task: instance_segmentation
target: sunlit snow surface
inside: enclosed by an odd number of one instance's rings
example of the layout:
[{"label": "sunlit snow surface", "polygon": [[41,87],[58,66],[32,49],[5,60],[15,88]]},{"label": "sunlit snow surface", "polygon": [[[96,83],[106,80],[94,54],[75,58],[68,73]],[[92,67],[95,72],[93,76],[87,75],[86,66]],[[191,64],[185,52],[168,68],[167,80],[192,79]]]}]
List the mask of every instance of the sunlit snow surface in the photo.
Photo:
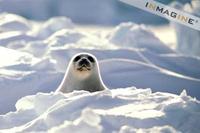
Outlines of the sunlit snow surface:
[{"label": "sunlit snow surface", "polygon": [[[107,133],[114,132],[128,133],[137,132],[164,132],[162,133],[175,132],[198,133],[200,118],[200,106],[199,101],[194,98],[200,99],[200,59],[188,56],[180,55],[163,43],[147,28],[143,24],[142,26],[131,23],[124,23],[105,33],[103,28],[96,32],[88,32],[80,29],[67,18],[63,17],[52,18],[44,22],[34,22],[13,14],[0,14],[1,21],[0,26],[0,94],[0,132],[52,132],[86,132],[86,133],[103,132]],[[68,63],[72,56],[79,52],[88,52],[93,54],[98,58],[103,81],[110,90],[106,90],[101,92],[91,93],[82,91],[70,93],[65,95],[53,93],[61,82]],[[150,89],[135,89],[137,88],[152,88]]]},{"label": "sunlit snow surface", "polygon": [[[179,52],[184,54],[196,56],[200,56],[200,32],[199,30],[195,30],[177,23],[172,23],[176,32],[177,38],[177,44],[176,48]],[[187,12],[194,15],[195,16],[200,17],[200,1],[198,0],[192,0],[190,5],[189,3],[184,5],[176,1],[172,2],[172,6],[180,10],[184,10],[182,11]]]},{"label": "sunlit snow surface", "polygon": [[38,132],[61,133],[69,132],[82,133],[98,133],[102,132],[109,133],[113,132],[120,133],[148,132],[155,133],[159,132],[166,133],[175,133],[179,132],[190,133],[198,133],[199,129],[200,115],[200,102],[188,96],[184,90],[180,95],[181,96],[160,92],[152,93],[150,89],[137,89],[133,87],[128,88],[124,88],[111,90],[107,90],[100,92],[91,93],[83,91],[76,91],[65,95],[52,93],[38,93],[35,95],[25,97],[19,100],[16,104],[17,111],[0,117],[0,132]]}]

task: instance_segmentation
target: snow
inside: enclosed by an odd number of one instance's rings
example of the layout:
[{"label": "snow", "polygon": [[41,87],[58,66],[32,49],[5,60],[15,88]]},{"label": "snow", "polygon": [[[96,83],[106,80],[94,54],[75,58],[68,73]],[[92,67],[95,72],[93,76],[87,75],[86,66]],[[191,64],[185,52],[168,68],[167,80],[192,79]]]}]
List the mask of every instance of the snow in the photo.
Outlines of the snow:
[{"label": "snow", "polygon": [[[141,26],[128,22],[130,23],[123,23],[116,27],[114,31],[111,34],[109,38],[110,42],[111,42],[117,45],[127,47],[140,48],[147,49],[153,52],[160,53],[172,53],[173,51],[169,48],[164,45],[157,37],[144,26],[143,25]],[[146,40],[148,40],[148,44],[146,41]],[[145,36],[145,40],[144,39]]]},{"label": "snow", "polygon": [[[66,16],[71,18],[74,22],[82,24],[87,24],[110,25],[115,25],[125,21],[130,21],[130,20],[138,23],[142,23],[161,24],[166,23],[166,20],[163,19],[155,15],[150,14],[150,13],[139,10],[136,8],[128,6],[124,4],[117,0],[87,0],[83,1],[79,0],[55,0],[57,1],[51,0],[1,0],[0,3],[0,13],[4,12],[15,13],[13,14],[18,14],[27,18],[37,20],[46,20],[51,17],[58,16]],[[159,0],[165,2],[167,1],[165,0]],[[167,0],[168,2],[171,0]],[[140,14],[142,15],[137,15]],[[136,18],[138,19],[133,19]]]},{"label": "snow", "polygon": [[158,92],[152,93],[151,89],[139,89],[132,87],[128,88],[124,88],[91,93],[84,91],[75,91],[69,94],[53,93],[55,92],[47,93],[38,93],[34,95],[24,97],[16,103],[17,112],[12,112],[0,117],[0,132],[48,132],[52,133],[56,132],[60,133],[67,132],[81,132],[85,133],[102,132],[108,133],[113,132],[127,133],[131,132],[176,132],[197,133],[199,130],[200,114],[199,116],[200,106],[200,102],[189,96],[188,97],[184,90],[180,95]]},{"label": "snow", "polygon": [[[176,31],[177,39],[177,43],[176,48],[180,53],[189,55],[194,56],[200,56],[200,32],[199,30],[195,30],[182,25],[176,23],[172,23],[174,26]],[[200,16],[200,1],[194,0],[192,0],[191,6],[190,4],[187,4],[183,5],[177,2],[174,2],[172,5],[177,8],[181,10],[185,11],[194,15],[198,17]]]},{"label": "snow", "polygon": [[0,18],[1,21],[0,24],[1,29],[9,31],[9,30],[14,31],[26,31],[30,30],[31,27],[29,26],[29,22],[25,19],[24,18],[14,14],[1,13]]},{"label": "snow", "polygon": [[36,33],[33,33],[33,35],[38,36],[41,38],[43,38],[43,39],[48,37],[55,32],[60,30],[63,29],[72,29],[74,28],[73,24],[70,19],[69,19],[65,17],[53,17],[55,18],[51,18],[41,25],[41,27],[37,28],[39,29],[34,32]]},{"label": "snow", "polygon": [[4,67],[8,66],[21,64],[25,63],[30,64],[38,61],[37,60],[37,59],[32,56],[31,54],[22,52],[19,52],[15,50],[9,49],[4,47],[0,47],[0,56],[1,64],[1,68]]},{"label": "snow", "polygon": [[[0,132],[64,132],[68,131],[79,132],[118,132],[122,133],[137,132],[178,132],[195,133],[199,131],[200,113],[200,106],[199,102],[200,96],[200,59],[195,57],[182,55],[171,49],[156,37],[153,32],[144,25],[138,25],[130,22],[121,24],[106,32],[102,31],[103,28],[96,32],[89,32],[84,30],[80,30],[69,18],[61,17],[55,17],[43,22],[32,21],[13,14],[3,13],[0,16],[4,18],[11,16],[12,20],[6,19],[1,19],[0,32],[0,91]],[[102,78],[105,84],[110,89],[104,91],[92,93],[84,91],[75,91],[71,93],[65,94],[55,92],[63,77],[69,61],[73,55],[80,52],[86,52],[94,54],[99,61]]]}]

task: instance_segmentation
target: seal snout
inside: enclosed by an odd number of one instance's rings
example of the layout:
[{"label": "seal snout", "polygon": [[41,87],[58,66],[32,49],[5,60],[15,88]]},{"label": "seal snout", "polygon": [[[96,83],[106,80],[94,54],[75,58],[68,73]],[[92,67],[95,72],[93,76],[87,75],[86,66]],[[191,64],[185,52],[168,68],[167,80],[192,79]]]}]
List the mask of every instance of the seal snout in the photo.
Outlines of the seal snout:
[{"label": "seal snout", "polygon": [[64,93],[71,92],[74,90],[84,90],[92,92],[104,90],[106,88],[102,80],[101,79],[100,73],[98,67],[98,62],[95,56],[88,53],[79,53],[72,58],[68,66],[68,68],[64,78],[58,90]]},{"label": "seal snout", "polygon": [[73,58],[73,62],[76,70],[81,71],[79,72],[84,71],[89,71],[93,69],[95,65],[96,61],[95,62],[95,57],[91,56],[93,55],[85,54],[80,54],[78,55]]},{"label": "seal snout", "polygon": [[80,59],[78,63],[78,66],[77,70],[82,71],[86,71],[91,70],[91,66],[90,62],[86,57],[85,59],[84,57]]},{"label": "seal snout", "polygon": [[88,60],[84,58],[80,60],[79,65],[80,66],[90,66],[90,64]]}]

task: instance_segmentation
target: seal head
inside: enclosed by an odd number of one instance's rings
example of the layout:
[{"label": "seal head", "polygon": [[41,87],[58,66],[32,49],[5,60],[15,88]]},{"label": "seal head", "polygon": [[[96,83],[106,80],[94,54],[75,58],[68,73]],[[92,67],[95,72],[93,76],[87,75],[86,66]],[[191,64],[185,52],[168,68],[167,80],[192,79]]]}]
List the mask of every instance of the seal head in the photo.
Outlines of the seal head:
[{"label": "seal head", "polygon": [[79,53],[72,58],[69,64],[64,78],[61,84],[58,89],[58,91],[60,91],[64,93],[70,92],[74,90],[84,90],[92,92],[104,90],[106,88],[102,80],[100,75],[98,62],[95,56],[91,54],[87,53]]}]

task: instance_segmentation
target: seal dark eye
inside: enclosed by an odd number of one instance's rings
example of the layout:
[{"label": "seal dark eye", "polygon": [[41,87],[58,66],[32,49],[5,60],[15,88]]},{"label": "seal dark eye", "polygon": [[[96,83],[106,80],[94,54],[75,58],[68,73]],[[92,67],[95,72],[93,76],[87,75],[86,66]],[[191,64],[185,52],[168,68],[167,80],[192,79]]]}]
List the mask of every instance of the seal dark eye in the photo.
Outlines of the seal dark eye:
[{"label": "seal dark eye", "polygon": [[93,63],[95,62],[94,58],[90,56],[88,56],[88,60]]},{"label": "seal dark eye", "polygon": [[80,56],[76,56],[74,59],[74,62],[77,62],[81,57]]}]

